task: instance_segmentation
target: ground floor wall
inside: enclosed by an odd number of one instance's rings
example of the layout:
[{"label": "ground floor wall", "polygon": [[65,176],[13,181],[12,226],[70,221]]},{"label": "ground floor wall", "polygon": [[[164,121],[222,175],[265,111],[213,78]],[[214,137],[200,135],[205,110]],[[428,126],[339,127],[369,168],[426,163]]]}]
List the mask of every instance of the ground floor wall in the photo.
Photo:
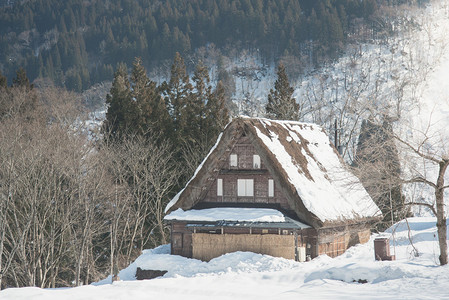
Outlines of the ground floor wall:
[{"label": "ground floor wall", "polygon": [[246,251],[291,259],[295,259],[295,237],[292,235],[278,235],[268,234],[264,235],[260,234],[220,234],[192,233],[192,253],[194,258],[206,261],[224,254],[239,251]]},{"label": "ground floor wall", "polygon": [[346,227],[342,229],[338,227],[334,228],[319,229],[317,233],[317,237],[316,252],[318,256],[325,254],[331,257],[335,257],[342,254],[349,248],[357,244],[362,244],[367,242],[370,238],[371,233],[370,228],[362,225],[355,227]]},{"label": "ground floor wall", "polygon": [[316,230],[312,228],[304,229],[299,229],[248,227],[224,227],[202,226],[193,226],[184,222],[173,222],[171,225],[171,254],[204,260],[209,260],[224,254],[237,251],[248,251],[290,259],[305,260],[316,256],[315,246],[317,239],[316,234]]},{"label": "ground floor wall", "polygon": [[247,251],[303,261],[324,254],[333,257],[343,254],[348,248],[359,243],[366,243],[370,237],[370,228],[365,225],[358,225],[324,228],[316,230],[312,228],[304,229],[255,228],[229,227],[213,227],[189,226],[184,222],[172,222],[171,227],[171,254],[208,261],[213,258],[228,253],[238,251]]}]

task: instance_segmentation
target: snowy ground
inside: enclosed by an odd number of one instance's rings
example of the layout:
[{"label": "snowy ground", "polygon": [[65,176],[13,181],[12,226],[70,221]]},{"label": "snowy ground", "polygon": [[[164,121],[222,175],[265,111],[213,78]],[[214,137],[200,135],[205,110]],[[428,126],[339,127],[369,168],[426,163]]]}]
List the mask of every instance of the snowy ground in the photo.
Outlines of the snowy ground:
[{"label": "snowy ground", "polygon": [[[131,265],[119,273],[121,280],[110,285],[110,278],[96,284],[75,288],[53,289],[26,288],[16,289],[7,289],[0,292],[0,299],[148,299],[262,299],[449,299],[449,266],[438,267],[438,248],[436,240],[435,218],[410,218],[409,222],[413,242],[420,255],[416,257],[408,239],[408,231],[405,222],[400,223],[395,227],[395,247],[391,242],[391,253],[396,254],[397,260],[380,262],[374,260],[373,239],[379,235],[374,235],[368,243],[350,248],[345,254],[333,259],[326,256],[321,256],[309,262],[300,263],[284,259],[246,252],[239,252],[227,254],[207,262],[190,259],[168,254],[169,249],[168,245],[146,251]],[[152,280],[136,281],[134,275],[137,267],[168,270],[164,277]],[[359,280],[367,280],[366,284],[358,283]]]}]

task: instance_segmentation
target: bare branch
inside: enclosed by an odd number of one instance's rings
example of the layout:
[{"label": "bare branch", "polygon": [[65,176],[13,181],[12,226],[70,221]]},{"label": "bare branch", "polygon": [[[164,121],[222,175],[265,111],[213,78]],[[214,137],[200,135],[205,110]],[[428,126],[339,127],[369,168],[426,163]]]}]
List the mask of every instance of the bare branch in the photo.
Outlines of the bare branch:
[{"label": "bare branch", "polygon": [[429,185],[435,189],[437,189],[437,185],[434,183],[430,181],[423,177],[415,177],[417,178],[408,179],[410,180],[406,180],[402,183],[408,184],[406,183],[424,183],[428,185]]},{"label": "bare branch", "polygon": [[408,142],[400,138],[399,136],[395,135],[394,138],[401,142],[403,144],[410,148],[411,150],[419,156],[423,158],[434,162],[438,164],[440,161],[440,160],[434,157],[423,153],[419,150],[420,148],[421,147],[416,148]]},{"label": "bare branch", "polygon": [[411,202],[404,204],[407,205],[416,205],[428,207],[433,212],[436,217],[437,213],[437,212],[434,206],[430,204],[421,202]]}]

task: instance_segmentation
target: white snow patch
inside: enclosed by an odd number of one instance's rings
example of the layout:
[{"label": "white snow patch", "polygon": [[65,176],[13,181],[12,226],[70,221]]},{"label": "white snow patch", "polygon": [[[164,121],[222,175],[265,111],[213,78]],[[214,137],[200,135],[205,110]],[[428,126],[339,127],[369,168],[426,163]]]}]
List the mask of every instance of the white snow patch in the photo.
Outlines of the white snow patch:
[{"label": "white snow patch", "polygon": [[[375,261],[373,241],[379,235],[373,235],[368,243],[349,248],[344,254],[332,259],[324,255],[305,263],[248,252],[236,252],[227,254],[206,262],[169,254],[170,245],[165,245],[152,250],[146,250],[130,266],[119,273],[121,280],[111,284],[110,278],[93,285],[74,288],[50,289],[28,288],[8,289],[0,291],[1,300],[32,299],[96,299],[180,299],[275,299],[282,300],[303,299],[449,299],[449,266],[438,266],[438,242],[436,236],[435,218],[410,218],[408,221],[411,239],[418,250],[419,256],[410,255],[413,251],[409,239],[408,227],[403,220],[387,231],[395,238],[390,240],[390,252],[396,255],[396,261]],[[162,277],[152,280],[136,281],[134,275],[137,268],[169,271]]]},{"label": "white snow patch", "polygon": [[213,208],[197,210],[195,209],[184,211],[182,209],[178,209],[172,212],[163,218],[166,220],[177,220],[200,221],[208,221],[210,222],[223,220],[228,221],[251,222],[285,222],[285,218],[283,214],[275,209],[255,208],[240,208],[227,207],[223,208]]},{"label": "white snow patch", "polygon": [[[256,127],[257,135],[272,153],[288,175],[290,183],[296,188],[297,192],[307,209],[323,221],[331,221],[361,217],[371,217],[380,215],[380,211],[356,177],[348,171],[331,146],[327,136],[318,125],[288,121],[276,121],[284,126],[295,143],[301,144],[300,136],[307,141],[311,155],[303,149],[303,154],[307,161],[307,171],[301,165],[294,161],[281,142],[278,135],[270,131],[268,136]],[[266,125],[265,119],[259,119],[262,124]],[[311,179],[306,176],[306,172],[310,173]]]}]

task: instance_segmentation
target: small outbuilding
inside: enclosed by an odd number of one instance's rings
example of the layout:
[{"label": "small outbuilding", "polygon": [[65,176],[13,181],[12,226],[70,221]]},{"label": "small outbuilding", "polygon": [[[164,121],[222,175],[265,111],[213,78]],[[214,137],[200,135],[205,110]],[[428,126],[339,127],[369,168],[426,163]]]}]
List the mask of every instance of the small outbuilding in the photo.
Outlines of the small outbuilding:
[{"label": "small outbuilding", "polygon": [[350,246],[369,241],[371,223],[380,218],[381,213],[360,182],[351,172],[331,143],[323,129],[316,125],[290,121],[277,121],[259,118],[240,117],[233,120],[220,135],[217,141],[186,186],[167,204],[165,220],[171,227],[171,246],[172,254],[206,260],[234,251],[249,251],[303,261],[324,254],[334,257],[341,254]]}]

